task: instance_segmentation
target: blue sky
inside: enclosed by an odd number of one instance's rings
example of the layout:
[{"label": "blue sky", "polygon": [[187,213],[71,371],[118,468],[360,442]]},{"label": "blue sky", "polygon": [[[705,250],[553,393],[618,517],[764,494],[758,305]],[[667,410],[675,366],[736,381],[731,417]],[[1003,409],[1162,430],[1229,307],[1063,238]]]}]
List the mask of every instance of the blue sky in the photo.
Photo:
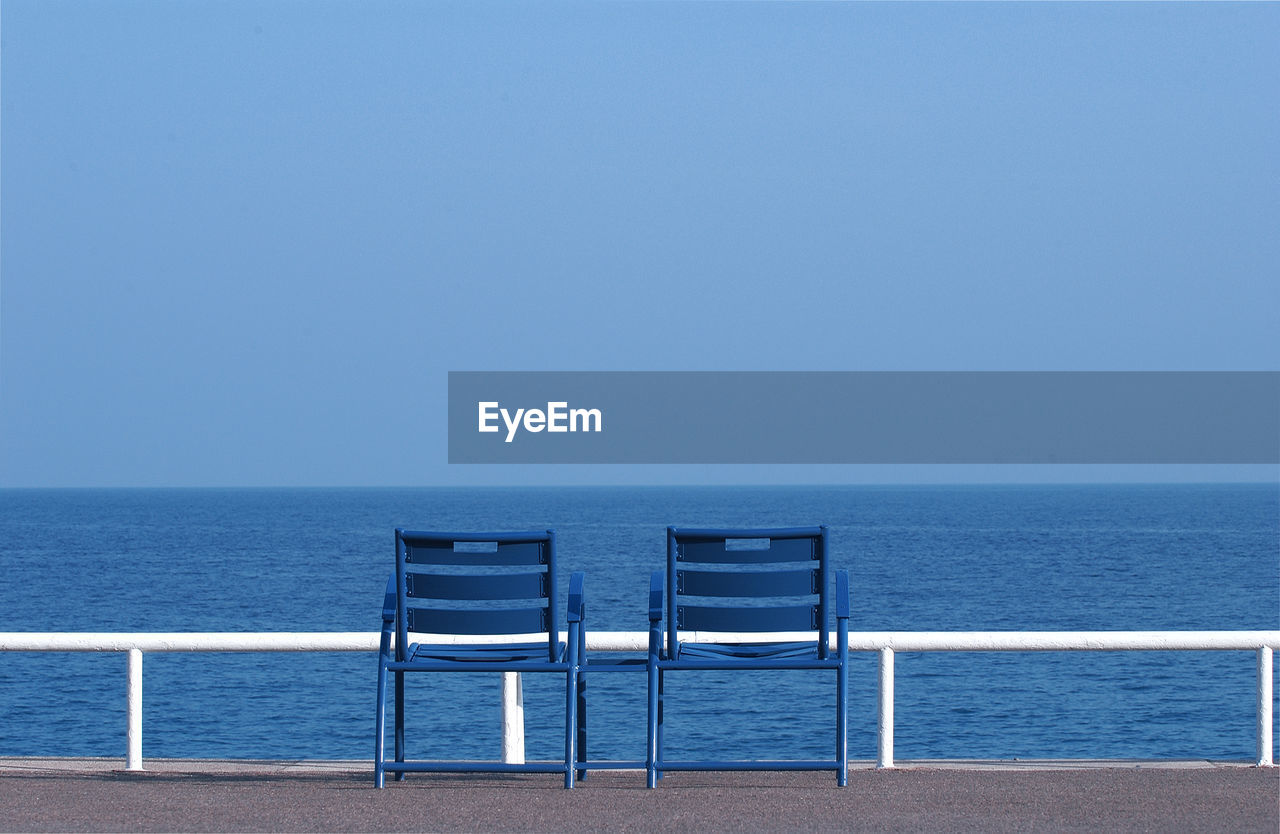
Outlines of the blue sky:
[{"label": "blue sky", "polygon": [[1274,370],[1280,367],[1280,50],[1280,4],[1179,4],[80,2],[5,0],[0,19],[0,486],[333,485],[1163,479],[1276,479],[1276,467],[723,467],[447,466],[445,425],[448,370]]}]

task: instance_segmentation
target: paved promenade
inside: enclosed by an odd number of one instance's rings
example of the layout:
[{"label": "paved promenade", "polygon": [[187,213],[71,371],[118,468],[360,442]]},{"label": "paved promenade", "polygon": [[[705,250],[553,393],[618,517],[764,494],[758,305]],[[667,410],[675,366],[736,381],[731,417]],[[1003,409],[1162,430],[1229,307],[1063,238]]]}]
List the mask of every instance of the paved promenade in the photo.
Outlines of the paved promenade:
[{"label": "paved promenade", "polygon": [[595,772],[575,791],[565,791],[556,775],[489,776],[417,774],[380,792],[373,788],[370,763],[147,760],[144,773],[126,773],[119,759],[0,759],[0,831],[16,831],[790,831],[1208,831],[1277,833],[1280,829],[1280,770],[1219,762],[911,762],[891,771],[877,771],[864,762],[851,769],[848,788],[838,789],[830,773],[677,773],[649,792],[641,772]]}]

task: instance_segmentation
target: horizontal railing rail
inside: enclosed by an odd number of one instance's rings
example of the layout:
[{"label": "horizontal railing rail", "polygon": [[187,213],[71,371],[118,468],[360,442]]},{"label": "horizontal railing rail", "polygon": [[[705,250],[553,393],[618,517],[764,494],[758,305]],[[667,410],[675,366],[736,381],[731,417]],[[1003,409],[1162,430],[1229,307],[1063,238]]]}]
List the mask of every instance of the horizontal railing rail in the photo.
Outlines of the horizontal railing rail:
[{"label": "horizontal railing rail", "polygon": [[[881,632],[849,632],[849,651],[878,653],[877,767],[894,768],[893,740],[894,660],[895,652],[1072,651],[1254,651],[1257,659],[1256,724],[1256,765],[1273,767],[1273,651],[1280,647],[1280,630],[1255,631]],[[0,632],[0,652],[102,652],[127,654],[127,770],[142,770],[142,655],[151,652],[376,652],[379,647],[379,632],[176,632],[172,633],[84,632]],[[504,672],[502,692],[503,714],[503,761],[524,761],[523,711],[519,675]],[[588,631],[585,636],[587,652],[647,652],[648,631],[610,632]],[[681,632],[680,639],[695,642],[764,642],[814,639],[814,633],[738,634],[719,632]],[[477,642],[473,639],[442,635],[429,638],[434,642]]]}]

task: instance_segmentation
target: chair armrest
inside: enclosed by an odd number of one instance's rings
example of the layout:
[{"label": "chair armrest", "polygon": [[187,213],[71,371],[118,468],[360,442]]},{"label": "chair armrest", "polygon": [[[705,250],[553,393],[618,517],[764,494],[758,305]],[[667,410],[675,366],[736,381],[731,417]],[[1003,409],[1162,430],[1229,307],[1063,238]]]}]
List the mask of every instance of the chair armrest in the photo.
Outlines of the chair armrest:
[{"label": "chair armrest", "polygon": [[651,624],[657,624],[662,621],[663,613],[663,602],[665,575],[663,571],[652,572],[649,596],[649,620]]},{"label": "chair armrest", "polygon": [[394,622],[398,605],[398,591],[396,583],[396,578],[393,573],[389,578],[386,587],[382,615],[384,625],[388,625]]},{"label": "chair armrest", "polygon": [[584,621],[585,615],[584,580],[584,572],[573,572],[570,577],[568,601],[567,621],[571,623]]},{"label": "chair armrest", "polygon": [[835,576],[836,586],[836,615],[837,619],[848,619],[850,616],[850,604],[849,579],[847,571],[843,570],[838,570]]},{"label": "chair armrest", "polygon": [[662,633],[663,603],[665,580],[665,573],[661,571],[656,571],[651,574],[649,601],[649,630],[648,651],[651,674],[652,674],[652,663],[661,659],[663,652],[664,638]]}]

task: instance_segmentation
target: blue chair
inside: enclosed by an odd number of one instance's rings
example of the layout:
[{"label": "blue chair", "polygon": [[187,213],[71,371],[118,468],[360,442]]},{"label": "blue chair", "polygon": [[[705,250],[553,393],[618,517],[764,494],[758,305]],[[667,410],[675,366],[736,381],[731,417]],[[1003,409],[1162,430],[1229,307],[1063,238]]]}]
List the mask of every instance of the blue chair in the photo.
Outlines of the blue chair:
[{"label": "blue chair", "polygon": [[[407,772],[563,772],[566,789],[574,786],[578,711],[578,671],[583,601],[583,574],[574,572],[570,580],[567,642],[561,640],[557,626],[557,580],[554,532],[488,533],[415,532],[395,530],[396,570],[387,583],[379,655],[374,782],[381,789],[387,771],[402,780]],[[481,672],[552,672],[566,677],[565,762],[516,763],[405,760],[405,674],[421,672]],[[394,760],[386,760],[384,734],[388,673],[394,673],[395,720]],[[489,636],[489,642],[455,643],[450,635]]]},{"label": "blue chair", "polygon": [[[846,571],[835,571],[835,594],[832,600],[827,526],[803,528],[761,529],[667,529],[667,571],[652,574],[649,611],[647,782],[652,789],[664,771],[707,770],[835,770],[840,787],[847,784],[847,716],[849,587]],[[705,670],[788,670],[821,668],[836,673],[836,706],[834,757],[827,760],[673,761],[663,758],[663,704],[674,679],[666,673]],[[727,632],[725,638],[767,632],[808,632],[816,636],[789,642],[748,642],[682,642],[681,632]],[[837,632],[837,649],[829,652],[829,621],[833,600]],[[664,595],[666,603],[665,648],[662,640]],[[779,713],[791,705],[778,703]]]}]

